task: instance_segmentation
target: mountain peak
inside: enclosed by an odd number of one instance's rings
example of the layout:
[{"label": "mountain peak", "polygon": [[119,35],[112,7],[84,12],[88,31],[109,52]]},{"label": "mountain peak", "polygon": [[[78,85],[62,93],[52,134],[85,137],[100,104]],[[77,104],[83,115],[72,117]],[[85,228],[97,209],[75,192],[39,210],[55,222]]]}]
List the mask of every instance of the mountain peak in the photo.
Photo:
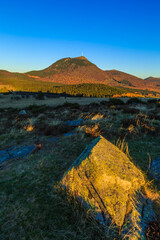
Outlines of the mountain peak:
[{"label": "mountain peak", "polygon": [[87,60],[88,62],[88,59],[87,58],[83,56],[78,56],[80,57],[75,57],[75,59]]}]

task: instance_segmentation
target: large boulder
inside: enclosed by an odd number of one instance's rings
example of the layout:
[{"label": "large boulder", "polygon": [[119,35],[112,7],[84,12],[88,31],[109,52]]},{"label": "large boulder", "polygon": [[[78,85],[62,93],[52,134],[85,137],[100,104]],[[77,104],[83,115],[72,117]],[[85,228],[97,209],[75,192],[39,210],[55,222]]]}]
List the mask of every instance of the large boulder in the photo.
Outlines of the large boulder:
[{"label": "large boulder", "polygon": [[83,202],[86,207],[94,212],[96,219],[105,224],[110,222],[115,223],[118,227],[122,226],[127,215],[131,211],[132,205],[131,200],[134,193],[140,191],[145,182],[143,175],[140,170],[135,167],[133,163],[129,160],[127,156],[114,145],[101,136],[92,141],[92,143],[85,148],[85,149],[64,175],[61,181],[62,186],[66,189],[73,195]]}]

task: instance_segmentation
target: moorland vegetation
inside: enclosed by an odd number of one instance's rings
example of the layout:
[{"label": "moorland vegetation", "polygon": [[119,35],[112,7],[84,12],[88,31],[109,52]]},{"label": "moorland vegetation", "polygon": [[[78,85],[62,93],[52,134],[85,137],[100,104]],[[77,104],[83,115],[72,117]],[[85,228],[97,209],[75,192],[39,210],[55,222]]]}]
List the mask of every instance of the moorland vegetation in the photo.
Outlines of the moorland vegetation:
[{"label": "moorland vegetation", "polygon": [[[158,100],[139,101],[135,99],[122,103],[122,100],[114,99],[83,105],[72,103],[68,103],[66,98],[66,104],[54,107],[45,105],[45,99],[42,105],[31,105],[25,108],[27,114],[23,115],[19,114],[20,109],[13,106],[7,109],[2,107],[0,111],[0,150],[37,143],[42,143],[42,148],[38,151],[24,158],[12,159],[0,164],[0,197],[1,201],[0,222],[1,229],[0,234],[0,238],[4,240],[38,239],[55,239],[60,240],[64,239],[89,240],[93,239],[100,240],[107,240],[103,227],[96,221],[92,217],[83,207],[78,201],[64,191],[60,190],[57,184],[62,178],[64,173],[84,149],[88,143],[98,136],[101,135],[111,142],[118,146],[143,173],[146,180],[145,194],[153,200],[156,214],[155,222],[150,224],[146,232],[146,236],[147,240],[158,239],[158,233],[157,229],[160,219],[160,188],[159,183],[155,181],[150,173],[149,168],[152,161],[155,157],[160,155],[159,145],[160,139],[159,133],[160,129],[160,108]],[[75,120],[83,118],[83,123],[79,126],[66,126],[65,121]],[[116,228],[112,224],[109,228],[111,234]],[[75,133],[72,135],[63,135],[70,132]],[[125,236],[119,235],[120,240]],[[1,99],[5,96],[1,94]]]}]

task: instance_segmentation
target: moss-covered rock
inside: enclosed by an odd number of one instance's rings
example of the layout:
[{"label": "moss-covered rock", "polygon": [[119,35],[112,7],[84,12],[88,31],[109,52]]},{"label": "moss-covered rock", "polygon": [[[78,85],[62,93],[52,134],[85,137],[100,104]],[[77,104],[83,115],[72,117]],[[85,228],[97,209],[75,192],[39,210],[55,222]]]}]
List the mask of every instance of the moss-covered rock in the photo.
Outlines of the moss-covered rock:
[{"label": "moss-covered rock", "polygon": [[113,221],[117,226],[121,227],[123,224],[130,207],[129,201],[133,193],[141,189],[145,182],[143,175],[140,170],[135,167],[134,165],[123,152],[122,152],[114,145],[101,136],[99,136],[89,145],[85,149],[82,153],[65,174],[61,182],[62,185],[73,195],[82,200],[89,209],[92,209],[95,214],[95,216],[103,222]]}]

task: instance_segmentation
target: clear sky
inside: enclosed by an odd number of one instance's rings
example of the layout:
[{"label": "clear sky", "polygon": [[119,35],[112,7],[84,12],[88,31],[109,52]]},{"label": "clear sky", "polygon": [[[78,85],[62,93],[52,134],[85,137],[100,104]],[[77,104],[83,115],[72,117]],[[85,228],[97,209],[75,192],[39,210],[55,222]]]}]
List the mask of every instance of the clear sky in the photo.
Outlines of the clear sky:
[{"label": "clear sky", "polygon": [[0,69],[5,69],[11,71],[25,72],[25,71],[42,69],[47,67],[60,58],[69,57],[76,57],[81,55],[83,51],[85,57],[104,70],[115,69],[130,73],[143,78],[150,76],[160,77],[160,0],[87,0],[74,1],[68,0],[58,0],[0,0]]}]

